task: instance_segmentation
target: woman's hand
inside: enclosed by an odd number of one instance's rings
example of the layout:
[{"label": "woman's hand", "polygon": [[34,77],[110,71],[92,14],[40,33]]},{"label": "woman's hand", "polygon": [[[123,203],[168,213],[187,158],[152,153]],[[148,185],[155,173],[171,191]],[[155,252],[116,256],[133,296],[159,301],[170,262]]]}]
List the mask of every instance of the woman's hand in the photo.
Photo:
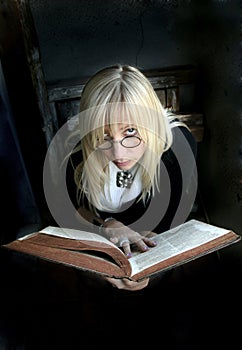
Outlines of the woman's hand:
[{"label": "woman's hand", "polygon": [[150,238],[157,236],[157,233],[150,231],[143,231],[142,230],[141,235],[145,237]]},{"label": "woman's hand", "polygon": [[132,281],[125,278],[121,279],[118,279],[109,277],[105,277],[105,281],[106,280],[114,287],[125,290],[134,291],[140,290],[144,288],[148,285],[149,281],[149,279],[148,277],[139,281]]},{"label": "woman's hand", "polygon": [[153,236],[154,232],[145,231],[141,234],[131,229],[120,222],[114,219],[112,219],[103,224],[103,232],[104,236],[119,247],[122,248],[124,252],[128,258],[132,256],[131,247],[133,247],[137,250],[143,252],[147,251],[150,247],[156,246],[156,242],[149,238]]}]

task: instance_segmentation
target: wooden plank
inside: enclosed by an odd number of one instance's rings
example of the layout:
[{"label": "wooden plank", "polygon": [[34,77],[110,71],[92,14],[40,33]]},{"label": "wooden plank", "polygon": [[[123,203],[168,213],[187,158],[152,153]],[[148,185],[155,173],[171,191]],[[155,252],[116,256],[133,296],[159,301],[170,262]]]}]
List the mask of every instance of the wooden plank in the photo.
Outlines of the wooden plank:
[{"label": "wooden plank", "polygon": [[174,88],[170,88],[166,89],[166,107],[172,111],[173,112],[178,112],[179,110],[179,88],[177,87],[172,87]]},{"label": "wooden plank", "polygon": [[[194,66],[177,66],[175,67],[170,67],[161,69],[147,70],[143,72],[147,77],[151,83],[154,89],[164,89],[177,87],[181,84],[185,84],[194,83],[195,78],[196,74]],[[71,99],[75,98],[80,97],[88,77],[75,80],[65,81],[58,82],[54,84],[47,84],[48,98],[49,102],[60,100]]]},{"label": "wooden plank", "polygon": [[34,89],[36,94],[38,106],[43,120],[43,129],[45,134],[47,145],[48,146],[52,138],[55,131],[55,125],[53,117],[49,107],[45,80],[41,65],[38,43],[37,34],[35,28],[30,6],[29,1],[25,0],[16,0],[18,8],[19,16],[22,29],[23,37],[25,48],[26,55],[30,71]]},{"label": "wooden plank", "polygon": [[163,106],[166,107],[167,103],[166,105],[166,89],[158,89],[157,88],[156,93]]}]

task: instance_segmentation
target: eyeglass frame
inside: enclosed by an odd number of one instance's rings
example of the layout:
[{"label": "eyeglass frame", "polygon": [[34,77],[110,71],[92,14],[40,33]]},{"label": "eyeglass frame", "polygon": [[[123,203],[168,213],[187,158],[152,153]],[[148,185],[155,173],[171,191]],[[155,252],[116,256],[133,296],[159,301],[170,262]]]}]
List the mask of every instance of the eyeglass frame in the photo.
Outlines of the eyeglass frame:
[{"label": "eyeglass frame", "polygon": [[[99,146],[97,146],[97,149],[102,150],[108,150],[112,148],[113,147],[113,143],[119,143],[125,148],[126,148],[130,149],[138,147],[141,144],[142,140],[143,139],[138,136],[132,135],[128,135],[124,137],[120,140],[115,141],[111,139],[109,140],[104,140],[104,142],[102,143],[108,142],[110,143],[110,147],[106,148],[102,148]],[[139,140],[139,143],[137,145],[130,147],[125,146],[124,147],[123,142],[125,139],[129,139],[131,138],[135,138]]]}]

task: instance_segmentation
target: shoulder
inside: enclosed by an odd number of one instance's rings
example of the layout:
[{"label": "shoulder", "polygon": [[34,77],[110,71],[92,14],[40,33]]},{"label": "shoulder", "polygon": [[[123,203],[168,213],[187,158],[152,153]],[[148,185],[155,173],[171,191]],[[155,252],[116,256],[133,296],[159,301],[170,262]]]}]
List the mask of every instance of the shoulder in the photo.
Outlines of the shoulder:
[{"label": "shoulder", "polygon": [[170,123],[172,132],[172,142],[171,146],[167,151],[162,154],[162,159],[165,164],[169,167],[177,163],[177,159],[179,159],[182,157],[183,161],[190,162],[191,159],[196,159],[197,153],[197,143],[189,127],[175,118],[174,117]]},{"label": "shoulder", "polygon": [[175,144],[181,147],[185,147],[185,144],[189,144],[188,145],[191,149],[194,155],[196,155],[197,151],[197,143],[191,131],[188,126],[184,123],[180,121],[177,118],[173,117],[170,121],[171,131],[172,129],[173,141],[172,146],[173,148]]}]

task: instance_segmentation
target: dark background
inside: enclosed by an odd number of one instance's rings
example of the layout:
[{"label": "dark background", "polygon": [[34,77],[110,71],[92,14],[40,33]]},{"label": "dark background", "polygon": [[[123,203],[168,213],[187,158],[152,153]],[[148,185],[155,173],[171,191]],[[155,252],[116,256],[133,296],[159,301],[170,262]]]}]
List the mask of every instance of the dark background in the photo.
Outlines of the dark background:
[{"label": "dark background", "polygon": [[[39,1],[29,0],[38,42],[41,66],[46,84],[50,84],[69,79],[88,77],[104,66],[119,62],[134,65],[141,69],[152,69],[189,64],[196,65],[200,75],[197,103],[193,110],[203,112],[205,127],[204,139],[198,149],[198,164],[199,188],[209,221],[215,225],[227,227],[242,235],[242,172],[241,93],[241,9],[239,1],[200,0],[188,1],[92,1],[77,0]],[[14,239],[21,233],[43,225],[45,221],[45,202],[42,186],[42,174],[46,145],[42,119],[40,115],[26,55],[21,26],[21,16],[14,1],[0,0],[0,56],[1,60],[0,83],[0,114],[1,196],[2,202],[0,243],[5,243]],[[215,274],[219,280],[214,279],[214,260],[209,258],[203,274],[190,273],[195,279],[186,284],[183,279],[176,285],[178,295],[183,284],[194,295],[210,294],[216,286],[216,297],[221,296],[222,305],[215,302],[219,317],[213,319],[213,326],[220,319],[226,333],[228,325],[233,338],[233,325],[236,333],[241,332],[241,322],[234,325],[233,321],[241,311],[239,296],[242,291],[238,288],[242,265],[241,243],[220,251],[219,260],[222,266]],[[28,265],[28,260],[21,263],[4,256],[3,263],[2,304],[11,303],[16,299],[28,302],[34,298],[27,288],[30,278],[36,278],[35,271],[26,277],[20,278]],[[16,330],[21,326],[21,313],[25,309],[20,301],[17,308],[18,318],[11,307],[11,312],[2,313],[3,332],[2,349],[7,349],[11,345],[23,350],[24,342]],[[55,297],[59,286],[67,300],[71,294],[73,304],[67,306],[76,307],[73,301],[73,290],[64,283],[65,278],[70,284],[74,281],[69,272],[62,271],[52,287],[51,268],[35,267],[42,277],[50,274],[49,285],[57,311],[64,300]],[[178,314],[178,328],[183,324],[191,325],[191,312]],[[34,312],[24,318],[28,327],[34,316]],[[204,282],[206,273],[211,273],[211,278]],[[28,348],[37,349],[37,344],[31,343]],[[119,339],[123,330],[117,329]],[[45,342],[40,348],[47,349]],[[112,299],[117,300],[116,291]],[[12,328],[11,319],[16,320]],[[47,322],[43,315],[41,322]],[[189,288],[198,284],[197,289]],[[214,305],[211,301],[210,312]],[[43,283],[39,290],[43,292]],[[144,301],[143,307],[148,308]]]}]

